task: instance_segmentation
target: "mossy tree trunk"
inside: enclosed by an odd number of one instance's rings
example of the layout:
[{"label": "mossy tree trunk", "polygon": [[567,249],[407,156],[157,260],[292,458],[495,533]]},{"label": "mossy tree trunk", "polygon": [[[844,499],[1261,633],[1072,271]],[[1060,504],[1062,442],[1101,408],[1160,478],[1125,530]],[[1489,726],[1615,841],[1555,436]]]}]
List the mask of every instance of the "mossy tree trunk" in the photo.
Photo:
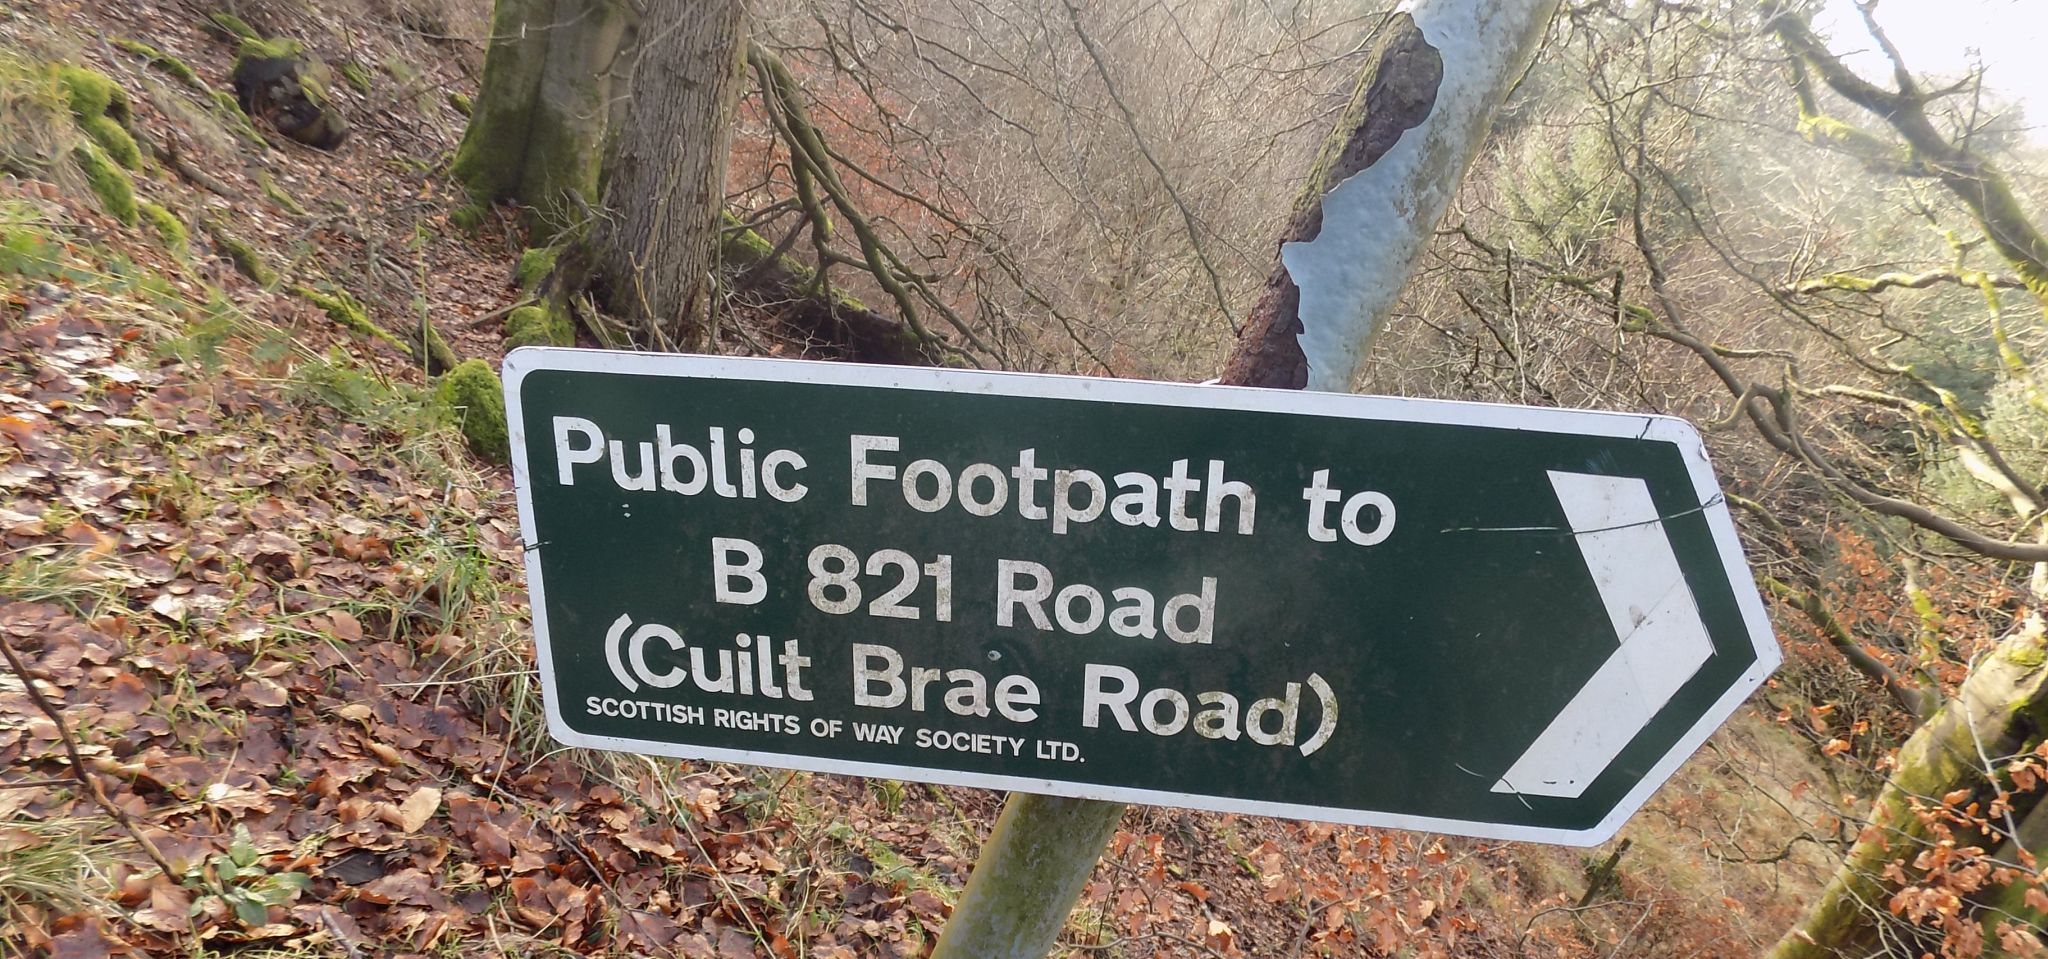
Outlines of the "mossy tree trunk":
[{"label": "mossy tree trunk", "polygon": [[1836,876],[1804,918],[1768,953],[1768,959],[1817,959],[1884,954],[1887,944],[1914,937],[1915,930],[1901,926],[1887,931],[1876,917],[1888,916],[1888,903],[1901,884],[1890,866],[1910,864],[1918,852],[1947,837],[1957,846],[1998,847],[1985,836],[1964,835],[1958,826],[1950,837],[1938,836],[1934,818],[1920,813],[1945,804],[1963,808],[1974,802],[1988,805],[1998,786],[1988,765],[1997,757],[2007,757],[2040,740],[2048,722],[2048,651],[2039,617],[2030,618],[1974,668],[1957,693],[1932,720],[1921,726],[1899,751],[1895,770],[1878,796],[1868,826],[1850,850]]},{"label": "mossy tree trunk", "polygon": [[596,205],[615,76],[632,40],[634,19],[630,6],[619,0],[496,0],[481,87],[451,171],[477,205],[514,200],[528,208],[536,235],[544,239],[576,229]]},{"label": "mossy tree trunk", "polygon": [[648,341],[668,349],[706,331],[717,260],[731,124],[745,59],[745,0],[645,0],[643,10],[648,26],[624,84],[612,152],[605,173],[604,214],[594,237],[600,279],[611,311],[642,321]]}]

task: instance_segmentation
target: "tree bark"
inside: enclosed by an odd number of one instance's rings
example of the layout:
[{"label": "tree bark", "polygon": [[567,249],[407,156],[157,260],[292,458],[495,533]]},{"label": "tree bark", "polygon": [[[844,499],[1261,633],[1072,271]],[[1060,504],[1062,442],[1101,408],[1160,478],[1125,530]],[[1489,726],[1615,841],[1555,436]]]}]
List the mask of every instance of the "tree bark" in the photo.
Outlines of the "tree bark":
[{"label": "tree bark", "polygon": [[[1421,0],[1408,12],[1390,15],[1378,54],[1357,85],[1353,101],[1309,178],[1309,190],[1282,242],[1281,261],[1228,362],[1223,383],[1345,392],[1490,126],[1496,106],[1529,61],[1560,0]],[[993,841],[940,939],[935,955],[1021,959],[1046,955],[1124,807],[1119,803],[1015,794],[1010,795]]]},{"label": "tree bark", "polygon": [[596,235],[599,276],[611,311],[643,321],[654,345],[674,347],[689,333],[703,333],[713,291],[731,124],[745,48],[745,0],[648,0],[643,11],[646,23],[631,73],[625,81],[614,150],[606,170],[605,213]]},{"label": "tree bark", "polygon": [[[1902,173],[1935,177],[1968,208],[1997,252],[2014,268],[2022,281],[2048,311],[2048,239],[2025,210],[2005,175],[1992,162],[1942,133],[1925,111],[1929,100],[1882,35],[1875,34],[1894,59],[1896,90],[1883,89],[1854,73],[1816,37],[1803,17],[1787,14],[1774,21],[1774,28],[1800,65],[1811,67],[1834,92],[1879,117],[1905,142],[1901,150],[1822,113],[1802,70],[1793,78],[1801,110],[1801,130],[1811,141],[1845,151],[1872,165]],[[1874,33],[1877,26],[1864,13]]]},{"label": "tree bark", "polygon": [[[1955,696],[1932,720],[1920,727],[1899,751],[1896,768],[1879,795],[1867,827],[1814,907],[1768,954],[1768,959],[1831,959],[1882,953],[1883,931],[1874,917],[1888,915],[1887,902],[1900,883],[1885,874],[1896,860],[1909,864],[1918,851],[1935,841],[1934,830],[1915,811],[1915,802],[1937,804],[1958,789],[1971,793],[1959,805],[1966,806],[1996,788],[1986,767],[1990,757],[2010,756],[2027,740],[2041,737],[2048,699],[2048,646],[2039,617],[2031,617],[1972,671]],[[1968,845],[1967,837],[1957,837],[1957,845]]]},{"label": "tree bark", "polygon": [[454,178],[465,186],[474,205],[516,200],[528,208],[533,232],[542,240],[576,230],[596,202],[616,66],[626,49],[634,19],[628,7],[616,0],[496,0],[483,76],[464,137],[450,169]]},{"label": "tree bark", "polygon": [[1222,376],[1224,384],[1346,392],[1490,127],[1496,107],[1526,65],[1558,5],[1557,0],[1439,0],[1394,13],[1382,24],[1376,52],[1356,86],[1349,106],[1314,168],[1281,243],[1280,255]]}]

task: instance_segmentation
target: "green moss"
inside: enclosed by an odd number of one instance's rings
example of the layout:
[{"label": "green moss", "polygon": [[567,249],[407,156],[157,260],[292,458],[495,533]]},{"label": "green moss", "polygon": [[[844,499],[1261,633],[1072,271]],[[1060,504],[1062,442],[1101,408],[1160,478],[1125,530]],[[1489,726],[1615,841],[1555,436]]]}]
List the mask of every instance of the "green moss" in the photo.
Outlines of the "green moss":
[{"label": "green moss", "polygon": [[334,322],[356,333],[386,342],[407,354],[411,354],[411,348],[370,320],[363,305],[344,290],[332,287],[322,290],[300,285],[294,290],[298,295],[317,306]]},{"label": "green moss", "polygon": [[181,257],[188,251],[188,231],[177,216],[167,208],[146,200],[137,202],[140,215],[159,234],[165,249]]},{"label": "green moss", "polygon": [[231,93],[221,90],[211,90],[209,96],[216,116],[239,135],[258,146],[269,146],[268,142],[254,126]]},{"label": "green moss", "polygon": [[297,41],[286,38],[274,38],[266,39],[252,36],[243,38],[237,50],[237,62],[248,59],[288,59],[300,56],[303,52],[303,46]]},{"label": "green moss", "polygon": [[773,252],[774,246],[756,231],[744,228],[744,222],[730,212],[721,212],[722,258],[730,263],[749,265],[760,262]]},{"label": "green moss", "polygon": [[523,346],[574,346],[574,322],[568,311],[557,304],[524,306],[514,310],[506,318],[505,343],[507,350]]},{"label": "green moss", "polygon": [[260,34],[246,22],[233,13],[222,11],[215,11],[207,15],[207,19],[216,34],[229,39],[247,40],[260,39]]},{"label": "green moss", "polygon": [[278,278],[255,249],[217,224],[207,222],[207,231],[221,252],[227,256],[238,272],[254,282],[267,287],[276,283]]},{"label": "green moss", "polygon": [[434,396],[435,402],[460,429],[470,449],[478,456],[491,462],[504,463],[509,457],[509,443],[501,383],[495,371],[482,360],[472,359],[463,362],[437,381]]},{"label": "green moss", "polygon": [[181,60],[139,40],[120,38],[112,41],[117,48],[143,59],[146,63],[167,73],[188,86],[198,90],[205,90],[206,84],[190,66]]},{"label": "green moss", "polygon": [[104,74],[92,69],[70,64],[60,64],[55,69],[55,74],[64,91],[68,103],[74,115],[82,120],[97,117],[110,117],[119,122],[124,122],[130,117],[130,107],[125,92]]},{"label": "green moss", "polygon": [[367,69],[358,63],[349,62],[344,64],[338,69],[344,79],[351,87],[364,94],[370,93],[373,88],[373,78]]},{"label": "green moss", "polygon": [[73,149],[73,158],[106,213],[126,225],[132,226],[137,223],[138,211],[132,181],[124,170],[96,145],[81,143]]},{"label": "green moss", "polygon": [[457,356],[445,338],[423,312],[412,332],[426,357],[428,372],[432,374],[444,373],[457,365]]},{"label": "green moss", "polygon": [[292,214],[300,216],[306,216],[308,211],[290,195],[278,187],[267,171],[259,170],[257,179],[264,195]]},{"label": "green moss", "polygon": [[108,116],[99,115],[78,119],[77,124],[110,158],[124,168],[131,170],[141,169],[141,153],[139,145],[130,132]]},{"label": "green moss", "polygon": [[473,102],[470,96],[458,91],[450,91],[447,96],[447,103],[460,114],[465,117],[471,116],[473,112]]},{"label": "green moss", "polygon": [[544,247],[529,248],[522,251],[516,271],[517,284],[524,290],[532,291],[550,274],[554,271],[559,252],[558,247]]}]

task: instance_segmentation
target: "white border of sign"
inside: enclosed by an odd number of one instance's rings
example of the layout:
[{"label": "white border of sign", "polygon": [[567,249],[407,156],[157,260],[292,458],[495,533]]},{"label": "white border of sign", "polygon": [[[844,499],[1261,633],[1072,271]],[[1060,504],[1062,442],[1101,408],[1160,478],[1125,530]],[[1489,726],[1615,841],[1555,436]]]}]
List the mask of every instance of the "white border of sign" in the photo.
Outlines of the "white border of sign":
[{"label": "white border of sign", "polygon": [[912,779],[951,785],[1463,835],[1480,838],[1591,846],[1607,841],[1776,669],[1782,657],[1698,432],[1684,420],[1666,416],[1057,375],[953,370],[795,360],[704,356],[522,346],[505,357],[502,374],[523,543],[536,542],[520,387],[527,373],[544,370],[870,387],[928,392],[1067,399],[1188,408],[1221,408],[1382,421],[1431,423],[1669,442],[1681,453],[1758,658],[1597,826],[1582,830],[1534,827],[1057,781],[589,735],[572,730],[559,714],[539,556],[530,548],[524,557],[549,733],[565,745],[857,776]]}]

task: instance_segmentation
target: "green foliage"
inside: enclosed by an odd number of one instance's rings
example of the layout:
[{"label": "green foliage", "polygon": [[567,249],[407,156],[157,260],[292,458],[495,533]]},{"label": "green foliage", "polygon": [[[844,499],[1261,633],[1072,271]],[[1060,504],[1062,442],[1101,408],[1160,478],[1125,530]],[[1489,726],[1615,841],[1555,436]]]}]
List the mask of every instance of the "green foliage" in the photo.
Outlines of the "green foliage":
[{"label": "green foliage", "polygon": [[420,409],[419,397],[406,393],[406,388],[385,378],[363,370],[339,346],[326,356],[296,367],[291,378],[291,393],[296,400],[314,402],[328,407],[356,422],[386,430],[409,428]]},{"label": "green foliage", "polygon": [[311,877],[296,871],[272,872],[255,846],[247,826],[237,824],[233,841],[226,852],[212,856],[203,868],[196,863],[184,878],[184,884],[203,895],[220,898],[230,907],[240,922],[250,928],[269,925],[270,908],[286,906],[311,886]]},{"label": "green foliage", "polygon": [[73,149],[73,159],[105,212],[125,225],[134,226],[138,220],[138,210],[132,181],[124,170],[94,143],[80,143]]},{"label": "green foliage", "polygon": [[217,287],[207,286],[207,301],[199,306],[199,315],[188,323],[181,335],[161,341],[155,346],[158,354],[213,371],[219,370],[225,362],[223,348],[246,318]]},{"label": "green foliage", "polygon": [[159,235],[166,250],[182,257],[188,251],[188,232],[181,220],[167,208],[146,200],[138,202],[139,213]]},{"label": "green foliage", "polygon": [[217,224],[209,221],[205,224],[208,233],[221,253],[227,256],[238,272],[254,282],[267,287],[275,284],[278,278],[258,251]]},{"label": "green foliage", "polygon": [[503,463],[509,458],[509,441],[501,381],[490,365],[478,359],[465,361],[438,380],[434,394],[435,403],[458,425],[471,451],[481,458],[494,463]]},{"label": "green foliage", "polygon": [[141,169],[141,152],[137,142],[128,130],[108,116],[100,115],[83,118],[77,121],[80,128],[104,151],[107,156],[122,167],[131,170]]},{"label": "green foliage", "polygon": [[1507,174],[1508,186],[1505,196],[1516,228],[1515,243],[1521,249],[1538,250],[1570,258],[1611,231],[1622,195],[1619,173],[1606,140],[1597,126],[1566,128],[1561,141],[1534,135],[1522,139],[1520,159]]},{"label": "green foliage", "polygon": [[205,90],[206,84],[192,68],[183,61],[141,41],[124,38],[118,38],[112,41],[117,48],[141,58],[147,63],[169,74],[188,86],[198,90]]},{"label": "green foliage", "polygon": [[63,276],[67,272],[63,266],[63,244],[51,234],[37,227],[23,224],[5,224],[0,230],[0,290],[9,287],[15,279],[31,282]]},{"label": "green foliage", "polygon": [[[2048,480],[2048,392],[2030,377],[2000,383],[1989,391],[1989,401],[1982,419],[1984,433],[2022,480],[2038,488]],[[1959,508],[1994,515],[2009,513],[2010,507],[2001,493],[1974,477],[1960,460],[1952,458],[1938,462],[1926,471],[1928,485],[1945,501]]]},{"label": "green foliage", "polygon": [[339,69],[340,74],[349,85],[360,93],[367,94],[373,90],[373,80],[369,71],[360,64],[353,62],[346,62]]}]

